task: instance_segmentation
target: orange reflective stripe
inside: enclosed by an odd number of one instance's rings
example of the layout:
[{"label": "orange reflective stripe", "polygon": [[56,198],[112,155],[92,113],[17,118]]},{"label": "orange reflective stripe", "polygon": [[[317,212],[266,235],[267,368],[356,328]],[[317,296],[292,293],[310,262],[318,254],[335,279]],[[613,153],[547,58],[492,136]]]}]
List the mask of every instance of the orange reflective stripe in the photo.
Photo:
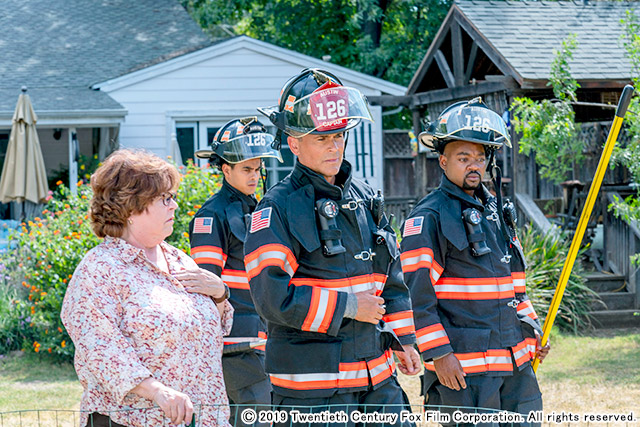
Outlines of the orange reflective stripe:
[{"label": "orange reflective stripe", "polygon": [[514,286],[514,289],[516,293],[525,293],[526,291],[526,286],[525,279],[526,275],[525,272],[512,272],[511,275]]},{"label": "orange reflective stripe", "polygon": [[507,277],[469,278],[445,277],[440,278],[434,286],[434,290],[438,299],[480,300],[487,299],[503,299],[515,297],[513,282],[511,276]]},{"label": "orange reflective stripe", "polygon": [[415,328],[413,318],[413,314],[412,310],[405,311],[384,315],[382,319],[385,323],[389,324],[396,334],[396,335],[401,336],[410,334],[415,333]]},{"label": "orange reflective stripe", "polygon": [[387,279],[387,275],[375,273],[374,274],[370,274],[339,279],[327,279],[307,278],[297,277],[292,279],[290,283],[296,286],[309,286],[321,288],[335,289],[337,291],[353,293],[375,289],[379,292],[381,292]]},{"label": "orange reflective stripe", "polygon": [[[511,354],[510,350],[495,349],[485,352],[453,353],[458,359],[465,373],[480,373],[492,371],[495,372],[512,372],[513,368],[511,361]],[[433,362],[424,362],[424,366],[428,370],[435,372],[435,368]]]},{"label": "orange reflective stripe", "polygon": [[537,340],[534,338],[525,338],[524,340],[512,348],[513,355],[517,366],[520,366],[530,360],[533,360],[535,357]]},{"label": "orange reflective stripe", "polygon": [[520,315],[527,316],[534,320],[538,319],[538,317],[530,300],[526,300],[518,304],[517,309],[517,313]]},{"label": "orange reflective stripe", "polygon": [[367,387],[370,383],[369,377],[373,386],[392,376],[395,372],[395,363],[393,359],[393,354],[391,350],[388,350],[377,358],[369,361],[349,362],[344,362],[339,364],[339,373],[291,374],[270,374],[270,378],[273,385],[285,388],[299,390],[325,389]]},{"label": "orange reflective stripe", "polygon": [[218,266],[223,268],[227,260],[227,256],[220,247],[213,246],[197,246],[190,249],[191,256],[198,265],[206,264],[210,264]]},{"label": "orange reflective stripe", "polygon": [[337,302],[337,291],[313,287],[312,290],[312,294],[310,306],[306,317],[301,328],[302,330],[315,332],[326,333],[329,327],[334,314]]},{"label": "orange reflective stripe", "polygon": [[419,351],[422,352],[443,345],[449,344],[450,342],[446,333],[442,325],[438,323],[418,330],[416,333]]},{"label": "orange reflective stripe", "polygon": [[432,284],[436,283],[444,270],[434,259],[433,251],[429,248],[425,247],[401,253],[401,261],[402,269],[404,274],[414,272],[422,268],[430,269],[430,276]]},{"label": "orange reflective stripe", "polygon": [[221,278],[230,288],[234,289],[238,289],[249,290],[249,286],[248,277],[246,271],[242,270],[238,270],[224,269],[221,274]]},{"label": "orange reflective stripe", "polygon": [[276,266],[280,268],[292,277],[299,266],[295,257],[289,248],[280,244],[268,244],[260,247],[245,257],[245,267],[250,280],[261,273],[263,269],[269,266]]}]

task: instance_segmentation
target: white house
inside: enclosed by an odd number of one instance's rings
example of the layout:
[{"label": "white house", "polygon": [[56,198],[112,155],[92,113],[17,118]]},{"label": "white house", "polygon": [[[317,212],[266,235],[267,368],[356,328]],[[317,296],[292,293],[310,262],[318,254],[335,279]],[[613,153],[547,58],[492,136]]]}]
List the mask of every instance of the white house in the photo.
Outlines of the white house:
[{"label": "white house", "polygon": [[[145,148],[163,156],[170,155],[174,138],[179,144],[183,158],[192,157],[194,150],[206,147],[219,127],[233,118],[257,115],[263,123],[270,124],[269,120],[258,112],[255,108],[275,105],[282,87],[287,80],[305,68],[320,68],[331,72],[340,78],[344,85],[356,88],[366,95],[375,96],[384,94],[401,95],[407,88],[365,74],[244,36],[238,36],[213,45],[119,77],[94,84],[93,89],[101,90],[125,108],[127,114],[120,128],[119,140],[121,146]],[[364,122],[349,133],[346,157],[353,165],[357,175],[366,179],[375,188],[382,188],[383,172],[381,107],[371,107],[374,123]],[[273,160],[270,165],[270,181],[283,178],[293,165],[293,157],[287,147],[283,146],[284,165]]]}]

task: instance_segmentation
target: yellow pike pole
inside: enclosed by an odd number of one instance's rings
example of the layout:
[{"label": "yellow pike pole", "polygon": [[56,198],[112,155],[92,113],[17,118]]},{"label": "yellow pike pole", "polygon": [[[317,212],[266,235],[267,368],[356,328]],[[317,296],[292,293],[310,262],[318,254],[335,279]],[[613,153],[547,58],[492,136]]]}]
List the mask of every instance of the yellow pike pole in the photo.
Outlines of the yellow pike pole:
[{"label": "yellow pike pole", "polygon": [[[543,327],[543,335],[541,342],[543,347],[546,345],[554,322],[570,275],[575,261],[590,217],[616,141],[634,89],[632,85],[626,85],[623,91],[618,105],[616,111],[614,120],[609,132],[597,169],[584,206],[581,214],[580,219],[561,273],[559,281],[546,318]],[[537,370],[540,360],[536,358],[533,365],[534,372]]]}]

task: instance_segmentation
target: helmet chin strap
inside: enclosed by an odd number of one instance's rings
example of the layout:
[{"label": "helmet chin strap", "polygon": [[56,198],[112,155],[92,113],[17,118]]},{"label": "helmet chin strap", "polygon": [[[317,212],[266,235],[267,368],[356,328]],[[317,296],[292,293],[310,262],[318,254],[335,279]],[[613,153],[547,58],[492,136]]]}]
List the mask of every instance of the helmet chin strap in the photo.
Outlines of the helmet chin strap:
[{"label": "helmet chin strap", "polygon": [[[509,234],[506,228],[506,225],[503,216],[502,182],[502,176],[501,169],[497,165],[495,161],[495,155],[496,149],[492,148],[490,150],[488,166],[489,164],[489,173],[494,185],[497,201],[497,210],[498,216],[500,220],[500,228],[504,238],[510,245],[511,243]],[[495,176],[493,175],[495,170]]]}]

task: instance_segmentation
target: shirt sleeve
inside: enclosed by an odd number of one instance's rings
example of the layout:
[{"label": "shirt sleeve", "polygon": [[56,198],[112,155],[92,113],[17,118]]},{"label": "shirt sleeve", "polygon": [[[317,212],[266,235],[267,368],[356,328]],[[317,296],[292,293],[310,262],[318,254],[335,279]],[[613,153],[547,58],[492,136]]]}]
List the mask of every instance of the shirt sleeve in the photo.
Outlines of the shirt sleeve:
[{"label": "shirt sleeve", "polygon": [[224,219],[216,215],[214,211],[200,209],[191,221],[189,225],[189,235],[191,250],[191,256],[199,267],[203,268],[221,277],[228,255],[228,241],[223,222]]},{"label": "shirt sleeve", "polygon": [[87,372],[96,379],[102,388],[110,393],[119,404],[123,404],[129,392],[152,374],[141,362],[135,351],[118,327],[122,319],[122,308],[116,291],[107,274],[102,274],[90,261],[82,262],[75,272],[68,286],[61,311],[61,319],[75,346],[75,364],[80,376],[82,372]]},{"label": "shirt sleeve", "polygon": [[454,351],[450,342],[437,311],[438,301],[434,286],[445,268],[446,248],[446,242],[439,231],[438,219],[433,215],[428,214],[420,216],[415,216],[406,220],[403,229],[403,238],[401,244],[401,262],[405,280],[410,292],[413,308],[418,348],[425,362]]},{"label": "shirt sleeve", "polygon": [[397,256],[399,251],[395,232],[391,229],[387,235],[387,239],[391,239],[389,243],[389,250],[393,249],[391,260],[388,269],[388,273],[381,297],[385,300],[385,314],[382,320],[392,328],[397,336],[402,345],[413,344],[416,342],[416,332],[414,322],[414,316],[409,291],[405,283],[402,269],[400,257]]},{"label": "shirt sleeve", "polygon": [[336,336],[340,328],[346,307],[347,295],[331,289],[308,286],[289,285],[298,268],[297,255],[300,251],[300,245],[291,238],[285,221],[277,206],[272,202],[263,200],[252,215],[252,220],[245,244],[245,266],[250,284],[250,291],[259,315],[270,322],[305,331],[321,333]]}]

